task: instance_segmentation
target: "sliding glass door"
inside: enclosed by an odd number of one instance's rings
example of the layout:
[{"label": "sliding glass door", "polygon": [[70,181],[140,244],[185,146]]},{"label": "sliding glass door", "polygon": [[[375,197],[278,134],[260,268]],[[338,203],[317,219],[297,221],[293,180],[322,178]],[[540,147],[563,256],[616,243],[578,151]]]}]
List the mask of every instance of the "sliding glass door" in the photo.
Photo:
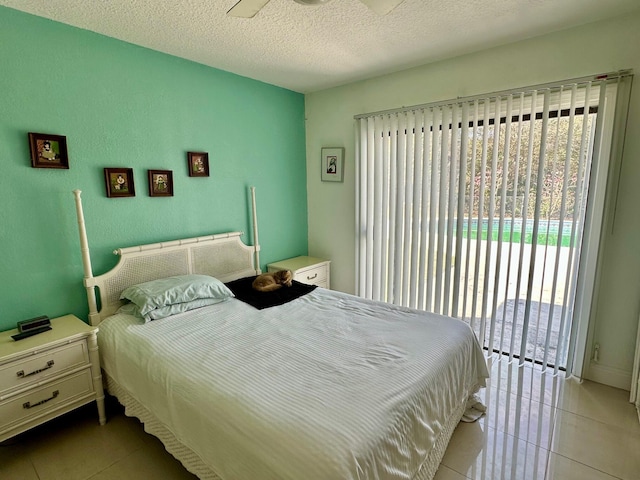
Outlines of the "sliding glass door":
[{"label": "sliding glass door", "polygon": [[588,319],[601,224],[617,94],[622,76],[607,76],[440,103],[357,117],[358,210],[357,215],[358,293],[362,296],[463,319],[471,325],[485,349],[524,361],[529,360],[557,369],[571,366],[580,327],[574,320],[576,310]]}]

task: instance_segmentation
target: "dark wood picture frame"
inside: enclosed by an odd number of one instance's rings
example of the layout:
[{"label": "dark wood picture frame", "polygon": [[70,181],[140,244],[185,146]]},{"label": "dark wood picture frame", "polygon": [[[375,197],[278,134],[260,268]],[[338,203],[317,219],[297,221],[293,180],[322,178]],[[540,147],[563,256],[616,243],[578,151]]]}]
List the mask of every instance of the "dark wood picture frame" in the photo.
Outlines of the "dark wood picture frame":
[{"label": "dark wood picture frame", "polygon": [[28,136],[30,148],[31,164],[33,168],[69,169],[69,163],[67,145],[65,136],[58,135],[29,132]]},{"label": "dark wood picture frame", "polygon": [[190,177],[209,177],[209,160],[207,152],[187,152],[188,165]]},{"label": "dark wood picture frame", "polygon": [[148,170],[149,196],[154,197],[168,197],[173,196],[173,176],[171,170]]},{"label": "dark wood picture frame", "polygon": [[321,181],[326,182],[343,182],[344,176],[344,155],[345,151],[344,147],[323,147],[321,150]]},{"label": "dark wood picture frame", "polygon": [[112,198],[127,197],[131,197],[135,196],[135,186],[132,168],[104,168],[105,182],[107,197]]}]

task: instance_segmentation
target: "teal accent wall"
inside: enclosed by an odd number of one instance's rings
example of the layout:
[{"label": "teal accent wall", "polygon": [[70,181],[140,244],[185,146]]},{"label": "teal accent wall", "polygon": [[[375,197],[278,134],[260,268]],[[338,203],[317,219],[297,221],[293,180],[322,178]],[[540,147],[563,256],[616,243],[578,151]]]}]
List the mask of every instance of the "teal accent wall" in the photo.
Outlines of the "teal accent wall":
[{"label": "teal accent wall", "polygon": [[[301,94],[0,6],[0,252],[0,330],[12,329],[18,320],[44,314],[53,317],[71,312],[86,320],[88,313],[72,189],[81,189],[94,274],[100,274],[114,266],[118,258],[111,253],[114,248],[228,231],[245,231],[244,242],[253,242],[248,187],[255,186],[257,195],[262,264],[307,253],[307,219],[304,100]],[[66,135],[70,170],[31,168],[27,132]],[[106,198],[103,170],[107,167],[133,167],[136,193],[134,198]],[[148,197],[147,169],[173,170],[175,197]],[[211,175],[207,178],[188,177],[187,151],[208,151]]]}]

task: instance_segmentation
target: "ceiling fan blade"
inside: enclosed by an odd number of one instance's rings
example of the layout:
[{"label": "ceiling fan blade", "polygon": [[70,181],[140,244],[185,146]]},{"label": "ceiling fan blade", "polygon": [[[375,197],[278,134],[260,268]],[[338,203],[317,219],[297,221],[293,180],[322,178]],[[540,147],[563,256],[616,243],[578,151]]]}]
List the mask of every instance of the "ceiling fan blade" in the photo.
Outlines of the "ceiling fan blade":
[{"label": "ceiling fan blade", "polygon": [[386,15],[403,2],[405,0],[361,0],[361,2],[368,6],[372,10],[378,14],[382,16]]},{"label": "ceiling fan blade", "polygon": [[235,17],[246,18],[251,18],[255,16],[270,0],[239,0],[227,13],[227,15]]}]

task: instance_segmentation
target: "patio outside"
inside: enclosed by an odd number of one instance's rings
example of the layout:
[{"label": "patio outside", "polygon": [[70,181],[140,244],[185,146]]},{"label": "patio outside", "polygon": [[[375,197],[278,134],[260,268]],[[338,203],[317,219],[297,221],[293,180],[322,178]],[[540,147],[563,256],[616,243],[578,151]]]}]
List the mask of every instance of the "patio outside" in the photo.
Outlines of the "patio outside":
[{"label": "patio outside", "polygon": [[[521,342],[525,332],[524,326],[532,247],[530,236],[520,243],[519,227],[514,225],[513,242],[508,231],[503,237],[500,255],[498,260],[499,241],[495,240],[489,241],[491,253],[487,254],[486,228],[483,240],[462,238],[461,258],[454,260],[458,262],[460,270],[460,284],[466,286],[459,291],[457,316],[471,324],[484,348],[519,355]],[[567,289],[571,287],[569,273],[576,256],[576,249],[571,247],[566,226],[560,240],[561,247],[557,247],[558,240],[557,233],[553,235],[553,223],[541,222],[539,232],[546,233],[547,224],[550,230],[549,243],[537,244],[531,281],[531,301],[526,339],[525,358],[562,366],[566,364],[566,342],[559,341],[568,336],[572,309],[562,306],[571,304],[572,296]],[[483,299],[485,299],[484,335],[482,331]],[[490,346],[492,324],[494,333],[493,342]],[[477,281],[474,281],[474,271],[478,272]],[[484,278],[488,271],[487,286]],[[489,269],[485,268],[489,257]],[[493,231],[496,239],[497,226]],[[476,294],[476,304],[472,302]]]}]

